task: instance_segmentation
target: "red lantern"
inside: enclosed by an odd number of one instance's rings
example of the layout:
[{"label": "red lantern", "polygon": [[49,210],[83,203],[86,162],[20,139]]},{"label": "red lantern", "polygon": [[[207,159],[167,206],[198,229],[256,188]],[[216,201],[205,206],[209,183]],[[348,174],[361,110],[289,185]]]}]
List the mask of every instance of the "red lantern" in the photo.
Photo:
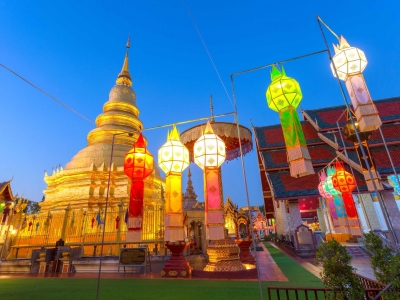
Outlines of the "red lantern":
[{"label": "red lantern", "polygon": [[144,179],[150,175],[154,171],[153,158],[150,152],[146,149],[146,145],[141,133],[136,142],[131,150],[125,154],[124,167],[124,172],[131,180],[131,187],[129,208],[128,225],[127,223],[128,231],[133,231],[136,233],[132,235],[132,241],[140,241],[140,238],[142,226],[143,204],[144,188]]},{"label": "red lantern", "polygon": [[342,196],[346,210],[347,216],[350,218],[357,218],[357,213],[353,198],[351,193],[355,189],[356,185],[355,179],[352,174],[351,174],[345,170],[343,165],[337,161],[335,166],[336,172],[332,177],[332,183],[335,189],[342,193]]}]

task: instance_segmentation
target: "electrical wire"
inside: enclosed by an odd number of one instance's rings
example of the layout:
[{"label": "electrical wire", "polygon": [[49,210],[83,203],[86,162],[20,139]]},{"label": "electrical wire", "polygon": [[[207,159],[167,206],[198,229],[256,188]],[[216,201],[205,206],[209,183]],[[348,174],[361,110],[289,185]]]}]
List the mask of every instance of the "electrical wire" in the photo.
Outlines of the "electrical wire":
[{"label": "electrical wire", "polygon": [[224,83],[215,64],[211,55],[202,36],[200,31],[188,6],[185,0],[183,0],[183,2],[193,23],[196,30],[207,53],[208,56],[219,79],[228,98],[232,106],[234,107],[234,105],[231,99]]},{"label": "electrical wire", "polygon": [[45,91],[29,81],[11,69],[2,64],[0,64],[1,67],[12,73],[42,93],[49,97],[55,101],[59,104],[76,114],[87,121],[93,124],[95,124],[95,123],[80,113],[64,103]]}]

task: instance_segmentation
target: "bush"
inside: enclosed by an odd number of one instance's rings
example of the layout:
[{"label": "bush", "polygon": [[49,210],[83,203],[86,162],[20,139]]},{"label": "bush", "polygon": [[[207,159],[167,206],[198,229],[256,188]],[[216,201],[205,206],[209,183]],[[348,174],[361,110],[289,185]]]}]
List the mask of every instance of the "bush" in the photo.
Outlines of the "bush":
[{"label": "bush", "polygon": [[353,273],[355,270],[350,264],[352,258],[345,248],[340,243],[335,240],[331,240],[326,243],[321,244],[316,253],[316,265],[323,265],[323,271],[321,274],[321,278],[326,288],[332,289],[333,293],[328,296],[328,298],[337,300],[342,299],[360,300],[364,298],[364,289],[361,282],[358,279]]},{"label": "bush", "polygon": [[374,272],[376,278],[380,283],[389,284],[389,283],[393,286],[383,294],[386,299],[391,300],[400,299],[400,254],[394,255],[391,249],[386,246],[383,246],[382,240],[376,235],[372,232],[368,233],[364,234],[365,240],[365,245],[368,251],[371,256],[371,266]]}]

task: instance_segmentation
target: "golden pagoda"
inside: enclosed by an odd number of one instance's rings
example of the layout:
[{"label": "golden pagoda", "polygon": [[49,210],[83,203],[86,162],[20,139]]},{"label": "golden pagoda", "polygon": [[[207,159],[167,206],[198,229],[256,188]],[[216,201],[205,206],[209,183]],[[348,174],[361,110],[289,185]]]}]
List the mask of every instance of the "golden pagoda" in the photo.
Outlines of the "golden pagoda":
[{"label": "golden pagoda", "polygon": [[[136,95],[132,87],[132,82],[129,70],[127,49],[122,69],[117,78],[116,84],[109,93],[109,100],[103,105],[103,113],[96,118],[96,128],[90,131],[87,136],[88,145],[77,153],[66,165],[64,170],[62,167],[56,168],[50,176],[45,172],[44,180],[47,184],[45,201],[40,203],[41,213],[69,205],[71,209],[103,209],[105,205],[113,135],[120,134],[115,136],[111,172],[111,181],[109,195],[109,205],[113,208],[122,200],[124,204],[129,203],[130,181],[124,172],[124,156],[132,147],[143,127],[142,123],[139,119],[139,110],[136,105]],[[158,168],[154,172],[145,182],[145,204],[161,198],[160,191],[164,181],[160,176]],[[129,39],[127,46],[129,49]]]}]

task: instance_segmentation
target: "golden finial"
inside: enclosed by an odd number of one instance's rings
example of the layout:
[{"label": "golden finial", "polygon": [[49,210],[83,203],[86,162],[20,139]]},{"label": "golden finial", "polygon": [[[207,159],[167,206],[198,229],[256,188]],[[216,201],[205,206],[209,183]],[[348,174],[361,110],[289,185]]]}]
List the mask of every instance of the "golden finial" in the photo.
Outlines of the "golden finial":
[{"label": "golden finial", "polygon": [[212,95],[210,95],[210,103],[211,117],[211,122],[214,122],[214,117],[213,108]]},{"label": "golden finial", "polygon": [[131,75],[130,77],[129,69],[129,65],[128,61],[129,59],[128,54],[128,50],[130,47],[130,35],[128,35],[128,39],[126,44],[126,48],[127,48],[125,57],[122,69],[118,76],[116,83],[119,85],[123,85],[132,86]]}]

